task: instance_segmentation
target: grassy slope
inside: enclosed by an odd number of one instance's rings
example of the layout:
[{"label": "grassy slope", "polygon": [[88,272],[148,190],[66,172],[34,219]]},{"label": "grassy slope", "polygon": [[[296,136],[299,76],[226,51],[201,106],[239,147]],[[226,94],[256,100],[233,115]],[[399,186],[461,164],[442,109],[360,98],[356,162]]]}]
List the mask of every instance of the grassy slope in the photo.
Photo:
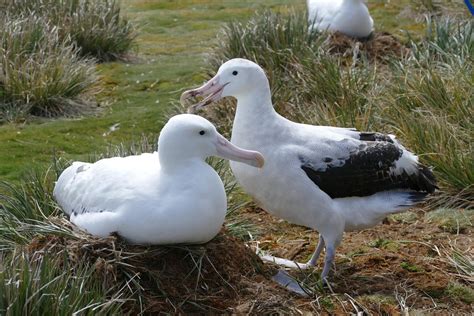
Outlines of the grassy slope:
[{"label": "grassy slope", "polygon": [[[124,4],[125,10],[138,26],[138,61],[129,64],[121,63],[109,63],[98,66],[101,78],[99,101],[105,108],[98,116],[78,119],[44,120],[37,120],[25,125],[0,125],[0,179],[15,181],[33,165],[49,163],[54,152],[72,159],[86,159],[91,153],[103,151],[107,144],[125,143],[138,138],[143,134],[157,134],[160,130],[165,113],[178,98],[182,89],[199,83],[206,52],[210,43],[215,40],[216,33],[222,24],[231,19],[245,19],[260,8],[269,7],[286,10],[288,5],[294,6],[299,10],[304,10],[305,1],[274,0],[254,1],[211,1],[194,0],[181,1],[165,1],[127,0]],[[417,31],[420,27],[409,10],[399,15],[407,1],[396,2],[375,1],[370,4],[373,16],[379,28],[400,34],[401,29]],[[110,126],[120,122],[120,128],[112,133],[108,133]]]},{"label": "grassy slope", "polygon": [[[208,5],[203,1],[184,1],[177,4],[173,1],[162,1],[158,3],[149,1],[130,1],[124,1],[124,7],[139,28],[138,45],[139,49],[138,60],[132,63],[108,63],[97,66],[102,77],[99,100],[106,107],[98,116],[78,119],[44,120],[36,120],[26,125],[8,125],[0,126],[0,179],[15,181],[33,165],[49,163],[54,152],[73,159],[86,159],[91,153],[103,151],[107,144],[125,143],[138,138],[143,134],[157,134],[161,128],[164,115],[174,101],[179,99],[180,92],[183,88],[200,82],[199,74],[204,61],[203,54],[207,49],[209,41],[213,39],[220,26],[230,18],[244,18],[250,16],[256,9],[271,6],[278,7],[288,1],[280,0],[266,0],[257,5],[251,1],[233,2],[224,6],[219,4]],[[120,123],[119,129],[104,136],[112,125]]]}]

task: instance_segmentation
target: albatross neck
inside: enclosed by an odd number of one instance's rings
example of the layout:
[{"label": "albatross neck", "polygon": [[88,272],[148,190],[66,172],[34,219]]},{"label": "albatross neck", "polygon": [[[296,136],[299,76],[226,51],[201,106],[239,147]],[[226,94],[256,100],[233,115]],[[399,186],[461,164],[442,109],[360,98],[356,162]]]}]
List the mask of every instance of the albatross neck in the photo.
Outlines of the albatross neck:
[{"label": "albatross neck", "polygon": [[248,124],[251,123],[259,123],[254,126],[277,119],[278,114],[273,107],[271,99],[271,93],[269,88],[266,89],[258,90],[252,93],[248,93],[237,97],[237,105],[235,118],[234,122],[238,124],[244,122]]}]

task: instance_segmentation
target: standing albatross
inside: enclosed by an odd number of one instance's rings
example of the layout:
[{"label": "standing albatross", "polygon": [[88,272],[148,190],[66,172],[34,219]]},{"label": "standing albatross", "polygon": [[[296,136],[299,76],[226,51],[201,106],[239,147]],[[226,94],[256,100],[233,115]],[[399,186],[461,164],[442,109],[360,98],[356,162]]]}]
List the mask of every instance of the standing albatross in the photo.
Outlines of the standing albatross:
[{"label": "standing albatross", "polygon": [[[231,162],[232,171],[243,188],[268,212],[291,222],[318,230],[320,237],[315,252],[307,264],[299,264],[300,269],[315,265],[322,249],[327,249],[321,278],[326,279],[334,258],[336,248],[341,241],[344,231],[359,230],[374,226],[389,214],[402,211],[421,201],[428,194],[436,189],[435,179],[430,169],[420,164],[417,157],[397,142],[393,136],[377,133],[361,132],[351,129],[295,123],[279,115],[273,108],[269,83],[261,67],[247,59],[232,59],[221,66],[215,76],[200,88],[184,92],[181,98],[182,102],[191,97],[206,96],[203,100],[189,108],[192,112],[228,95],[237,98],[237,106],[232,132],[232,142],[240,146],[261,152],[265,158],[265,167],[258,171],[241,163]],[[288,260],[275,260],[291,267],[296,265]]]},{"label": "standing albatross", "polygon": [[257,167],[263,167],[263,158],[260,153],[241,149],[233,145],[217,132],[214,126],[204,118],[189,114],[173,116],[163,128],[160,134],[158,144],[158,152],[125,157],[118,157],[100,160],[94,163],[75,162],[61,174],[54,188],[54,196],[62,208],[70,217],[71,222],[96,236],[107,236],[114,232],[133,244],[158,244],[205,243],[214,237],[219,231],[224,221],[227,208],[226,196],[223,184],[215,170],[205,162],[206,157],[215,156],[238,161]]}]

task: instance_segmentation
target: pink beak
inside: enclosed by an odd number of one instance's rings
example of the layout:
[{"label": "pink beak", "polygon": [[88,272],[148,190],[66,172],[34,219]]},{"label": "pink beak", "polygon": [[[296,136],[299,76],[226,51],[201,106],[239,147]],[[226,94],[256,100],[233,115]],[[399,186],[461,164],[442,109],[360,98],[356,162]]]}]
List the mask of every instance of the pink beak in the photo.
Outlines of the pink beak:
[{"label": "pink beak", "polygon": [[240,148],[234,145],[222,136],[223,135],[218,134],[216,147],[217,153],[219,157],[227,159],[244,163],[255,167],[262,168],[264,165],[264,160],[263,155],[256,151],[247,150]]},{"label": "pink beak", "polygon": [[216,75],[201,87],[183,92],[180,98],[181,105],[185,105],[185,101],[193,97],[206,96],[203,100],[193,105],[188,108],[188,113],[193,113],[213,102],[217,101],[221,98],[222,92],[224,88],[228,83],[222,84],[218,81],[220,81],[219,75]]}]

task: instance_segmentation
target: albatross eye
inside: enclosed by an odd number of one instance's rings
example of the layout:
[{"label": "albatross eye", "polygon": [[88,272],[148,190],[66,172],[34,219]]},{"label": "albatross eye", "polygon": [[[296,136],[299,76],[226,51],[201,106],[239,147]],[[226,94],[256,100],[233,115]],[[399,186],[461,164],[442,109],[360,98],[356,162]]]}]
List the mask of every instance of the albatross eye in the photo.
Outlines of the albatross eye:
[{"label": "albatross eye", "polygon": [[203,131],[202,129],[199,133],[200,135],[204,135],[205,133],[204,129]]},{"label": "albatross eye", "polygon": [[238,74],[238,71],[235,70],[231,73],[235,76]]}]

